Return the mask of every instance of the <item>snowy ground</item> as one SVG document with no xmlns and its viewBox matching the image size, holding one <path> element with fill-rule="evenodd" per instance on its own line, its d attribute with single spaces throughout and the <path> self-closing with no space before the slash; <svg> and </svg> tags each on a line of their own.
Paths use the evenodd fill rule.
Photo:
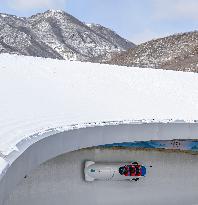
<svg viewBox="0 0 198 205">
<path fill-rule="evenodd" d="M 5 205 L 19 205 L 23 204 L 34 205 L 48 205 L 61 204 L 74 205 L 72 204 L 91 205 L 93 204 L 98 205 L 118 205 L 122 204 L 127 205 L 152 205 L 193 205 L 198 204 L 198 179 L 197 175 L 198 157 L 189 154 L 169 152 L 165 153 L 156 151 L 150 151 L 110 150 L 91 149 L 93 150 L 83 150 L 65 154 L 49 161 L 40 166 L 23 180 L 6 202 Z M 83 170 L 84 160 L 104 161 L 108 162 L 117 161 L 117 162 L 124 161 L 137 160 L 148 166 L 152 165 L 153 167 L 149 169 L 146 177 L 138 182 L 120 181 L 122 182 L 111 182 L 97 181 L 92 183 L 88 183 L 84 181 L 82 170 Z"/>
<path fill-rule="evenodd" d="M 0 58 L 0 152 L 3 156 L 11 153 L 16 147 L 17 143 L 33 134 L 46 131 L 47 129 L 61 127 L 66 127 L 73 124 L 81 125 L 88 122 L 94 122 L 118 120 L 154 120 L 158 121 L 175 120 L 193 121 L 198 119 L 198 75 L 194 73 L 187 73 L 149 69 L 130 68 L 106 65 L 55 60 L 2 54 Z"/>
</svg>

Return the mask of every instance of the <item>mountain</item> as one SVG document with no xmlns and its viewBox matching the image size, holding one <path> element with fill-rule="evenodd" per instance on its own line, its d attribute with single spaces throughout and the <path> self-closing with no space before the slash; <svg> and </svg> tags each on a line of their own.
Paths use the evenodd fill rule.
<svg viewBox="0 0 198 205">
<path fill-rule="evenodd" d="M 198 72 L 198 31 L 193 31 L 195 32 L 190 32 L 172 35 L 167 37 L 149 41 L 145 43 L 139 45 L 134 48 L 128 50 L 128 51 L 113 55 L 112 59 L 106 63 L 121 65 L 130 66 L 145 67 L 158 68 L 176 70 Z"/>
<path fill-rule="evenodd" d="M 36 56 L 63 59 L 68 59 L 84 61 L 92 61 L 97 62 L 109 59 L 111 53 L 119 53 L 135 46 L 134 44 L 124 39 L 111 30 L 100 25 L 86 24 L 80 21 L 79 20 L 63 11 L 48 10 L 48 11 L 34 15 L 28 18 L 23 18 L 11 15 L 4 14 L 0 14 L 0 53 L 14 53 L 24 55 Z"/>
</svg>

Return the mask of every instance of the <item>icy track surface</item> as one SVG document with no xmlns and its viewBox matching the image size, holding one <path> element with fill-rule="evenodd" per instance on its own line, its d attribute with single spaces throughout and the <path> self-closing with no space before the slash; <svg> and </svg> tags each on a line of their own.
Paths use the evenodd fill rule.
<svg viewBox="0 0 198 205">
<path fill-rule="evenodd" d="M 106 65 L 66 61 L 2 54 L 0 57 L 0 151 L 1 155 L 7 155 L 15 149 L 18 142 L 36 133 L 42 133 L 49 129 L 57 128 L 64 129 L 73 124 L 82 125 L 89 122 L 137 120 L 143 120 L 148 121 L 152 119 L 157 121 L 172 120 L 176 120 L 193 121 L 198 119 L 198 75 L 194 73 L 185 73 L 179 72 L 148 69 L 130 68 Z"/>
<path fill-rule="evenodd" d="M 181 153 L 176 153 L 153 151 L 146 151 L 118 150 L 114 151 L 110 150 L 90 149 L 92 150 L 82 150 L 75 152 L 65 154 L 49 161 L 43 164 L 30 174 L 20 183 L 15 191 L 10 196 L 4 205 L 19 205 L 23 204 L 34 205 L 46 205 L 63 204 L 72 205 L 76 204 L 85 205 L 160 205 L 194 205 L 198 204 L 198 179 L 197 175 L 198 157 L 189 154 Z M 83 170 L 85 160 L 89 160 L 107 162 L 118 161 L 116 162 L 124 161 L 137 160 L 149 166 L 152 165 L 153 167 L 149 169 L 146 177 L 141 179 L 139 182 L 121 181 L 97 181 L 89 183 L 84 181 Z"/>
</svg>

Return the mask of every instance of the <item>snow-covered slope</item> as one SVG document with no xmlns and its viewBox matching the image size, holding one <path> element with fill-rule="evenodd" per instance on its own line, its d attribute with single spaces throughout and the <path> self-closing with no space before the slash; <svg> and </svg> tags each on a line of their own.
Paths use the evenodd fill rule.
<svg viewBox="0 0 198 205">
<path fill-rule="evenodd" d="M 46 12 L 37 14 L 28 18 L 21 18 L 16 16 L 4 14 L 0 14 L 0 53 L 13 53 L 25 55 L 65 59 L 69 59 L 85 61 L 102 61 L 108 59 L 111 52 L 120 52 L 136 46 L 134 44 L 122 38 L 111 30 L 101 26 L 102 30 L 93 29 L 69 14 L 63 11 L 48 10 Z"/>
<path fill-rule="evenodd" d="M 194 73 L 188 73 L 148 69 L 131 68 L 114 66 L 97 64 L 38 58 L 4 54 L 0 54 L 0 152 L 6 154 L 10 152 L 20 140 L 29 136 L 35 133 L 44 132 L 48 129 L 57 127 L 67 129 L 67 126 L 77 124 L 82 127 L 84 123 L 93 122 L 116 121 L 131 121 L 135 120 L 152 121 L 161 121 L 176 120 L 193 121 L 198 119 L 198 75 Z"/>
</svg>

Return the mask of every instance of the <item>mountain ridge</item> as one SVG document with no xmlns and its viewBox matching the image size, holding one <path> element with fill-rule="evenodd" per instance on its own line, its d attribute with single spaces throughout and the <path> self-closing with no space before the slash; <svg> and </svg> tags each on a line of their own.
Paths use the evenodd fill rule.
<svg viewBox="0 0 198 205">
<path fill-rule="evenodd" d="M 109 59 L 112 53 L 117 53 L 126 50 L 135 46 L 134 44 L 124 39 L 114 32 L 107 28 L 100 26 L 103 30 L 103 34 L 99 29 L 94 29 L 79 20 L 66 12 L 59 10 L 49 10 L 45 12 L 33 15 L 30 17 L 18 17 L 14 15 L 4 14 L 0 14 L 0 53 L 12 53 L 26 55 L 64 59 L 86 61 L 100 62 Z"/>
<path fill-rule="evenodd" d="M 143 43 L 135 47 L 123 52 L 120 54 L 116 54 L 112 56 L 111 60 L 106 63 L 126 66 L 149 67 L 154 68 L 159 69 L 157 68 L 172 70 L 183 71 L 187 71 L 198 72 L 198 31 L 190 31 L 192 32 L 187 32 L 175 34 L 166 37 L 153 40 Z"/>
</svg>

